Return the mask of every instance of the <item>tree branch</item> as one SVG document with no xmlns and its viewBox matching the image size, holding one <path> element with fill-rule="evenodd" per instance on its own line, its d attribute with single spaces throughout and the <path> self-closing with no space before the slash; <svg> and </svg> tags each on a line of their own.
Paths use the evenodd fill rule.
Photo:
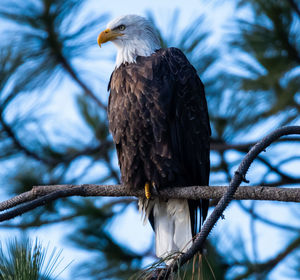
<svg viewBox="0 0 300 280">
<path fill-rule="evenodd" d="M 50 225 L 68 221 L 86 215 L 83 213 L 74 213 L 76 214 L 71 214 L 63 216 L 57 218 L 41 219 L 40 218 L 36 219 L 35 218 L 31 221 L 30 222 L 10 223 L 0 223 L 0 228 L 15 229 L 25 229 L 39 227 L 45 225 Z M 114 206 L 115 205 L 128 205 L 134 202 L 137 202 L 137 199 L 132 197 L 125 197 L 123 198 L 115 199 L 111 199 L 110 201 L 106 203 L 101 205 L 101 207 L 108 209 Z"/>
<path fill-rule="evenodd" d="M 34 152 L 29 149 L 22 143 L 14 132 L 12 128 L 6 123 L 2 114 L 2 112 L 0 112 L 0 122 L 3 128 L 14 144 L 19 150 L 23 152 L 28 156 L 33 158 L 39 161 L 43 162 L 52 166 L 54 165 L 54 163 L 51 159 L 43 157 Z"/>
<path fill-rule="evenodd" d="M 261 273 L 265 272 L 270 271 L 280 262 L 291 253 L 300 246 L 300 238 L 297 238 L 289 244 L 284 251 L 280 253 L 274 258 L 266 262 L 253 265 L 249 266 L 248 270 L 244 273 L 234 278 L 234 280 L 240 280 L 245 279 L 254 273 Z"/>
<path fill-rule="evenodd" d="M 260 156 L 259 156 L 256 158 L 264 164 L 264 165 L 268 167 L 270 171 L 272 171 L 282 177 L 283 180 L 286 180 L 289 181 L 294 179 L 290 176 L 284 173 L 279 170 L 279 167 L 275 167 L 269 162 L 264 158 Z"/>
<path fill-rule="evenodd" d="M 105 110 L 106 110 L 106 106 L 102 103 L 92 91 L 79 77 L 76 72 L 72 67 L 70 63 L 64 55 L 63 51 L 62 50 L 62 44 L 57 37 L 56 30 L 55 26 L 56 26 L 54 19 L 51 15 L 51 11 L 52 5 L 47 5 L 49 6 L 45 7 L 44 14 L 45 12 L 44 18 L 46 19 L 44 23 L 45 23 L 45 30 L 48 34 L 48 42 L 49 46 L 55 55 L 57 60 L 77 84 L 83 89 L 85 94 L 86 94 L 94 100 L 99 107 Z"/>
<path fill-rule="evenodd" d="M 299 18 L 300 16 L 300 10 L 295 1 L 293 0 L 288 0 L 288 2 L 289 2 L 291 6 L 297 14 Z"/>
<path fill-rule="evenodd" d="M 208 218 L 202 228 L 201 232 L 196 235 L 194 242 L 190 249 L 184 254 L 180 256 L 176 262 L 160 273 L 159 279 L 167 279 L 168 275 L 190 259 L 198 252 L 202 250 L 205 241 L 208 235 L 227 206 L 232 199 L 258 199 L 284 201 L 300 201 L 300 188 L 271 188 L 259 186 L 255 187 L 241 187 L 237 190 L 242 181 L 246 181 L 245 176 L 251 164 L 261 151 L 263 151 L 273 142 L 283 135 L 296 134 L 300 134 L 300 126 L 291 126 L 289 127 L 283 127 L 276 130 L 268 135 L 259 142 L 247 153 L 234 175 L 230 183 L 229 187 L 199 187 L 199 186 L 176 188 L 169 188 L 152 194 L 153 198 L 158 195 L 162 198 L 189 198 L 196 199 L 203 198 L 205 199 L 222 197 L 212 213 Z M 54 185 L 50 186 L 43 186 L 35 187 L 30 191 L 22 194 L 4 202 L 0 203 L 0 212 L 15 207 L 17 208 L 0 214 L 0 221 L 8 220 L 31 210 L 48 202 L 54 201 L 59 198 L 73 196 L 131 196 L 144 197 L 144 190 L 138 190 L 136 191 L 130 190 L 124 186 L 98 185 Z"/>
<path fill-rule="evenodd" d="M 0 214 L 0 221 L 8 220 L 57 199 L 72 196 L 81 196 L 85 197 L 92 196 L 109 196 L 114 197 L 129 196 L 144 197 L 144 190 L 133 191 L 121 185 L 90 185 L 60 185 L 38 186 L 32 188 L 32 190 L 21 194 L 6 201 L 0 203 L 0 211 L 7 210 L 19 206 L 18 208 Z M 233 199 L 242 200 L 268 200 L 275 201 L 300 202 L 300 188 L 278 188 L 258 186 L 248 187 L 239 187 L 237 192 L 234 194 Z M 210 199 L 220 199 L 226 192 L 228 188 L 223 186 L 207 187 L 192 186 L 181 188 L 179 187 L 160 190 L 158 194 L 153 193 L 152 197 L 158 196 L 163 198 Z"/>
<path fill-rule="evenodd" d="M 11 229 L 25 229 L 43 226 L 43 225 L 47 225 L 58 224 L 58 223 L 68 221 L 75 218 L 82 216 L 83 215 L 71 214 L 73 215 L 64 216 L 56 219 L 42 220 L 30 222 L 21 223 L 17 224 L 12 224 L 6 223 L 0 224 L 0 228 Z"/>
<path fill-rule="evenodd" d="M 102 154 L 106 151 L 113 146 L 113 142 L 108 140 L 102 141 L 98 146 L 90 148 L 90 147 L 77 152 L 71 155 L 62 156 L 60 159 L 54 159 L 48 156 L 42 156 L 28 148 L 19 138 L 17 134 L 10 125 L 6 123 L 3 115 L 3 111 L 0 110 L 0 123 L 8 136 L 12 141 L 15 146 L 19 151 L 24 153 L 27 156 L 51 166 L 55 166 L 61 163 L 67 164 L 74 160 L 78 157 L 82 156 L 96 154 L 94 153 Z M 116 180 L 118 177 L 116 172 L 109 166 L 114 177 Z"/>
<path fill-rule="evenodd" d="M 273 182 L 261 182 L 261 185 L 267 187 L 274 187 L 286 185 L 290 185 L 299 184 L 300 182 L 300 178 L 293 178 L 288 180 L 286 179 L 281 178 L 283 179 Z"/>
<path fill-rule="evenodd" d="M 244 204 L 240 202 L 238 203 L 242 210 L 249 214 L 255 219 L 259 220 L 259 221 L 271 226 L 280 228 L 280 229 L 297 232 L 300 232 L 300 228 L 299 227 L 283 224 L 276 222 L 274 222 L 257 214 L 254 210 L 243 205 Z"/>
<path fill-rule="evenodd" d="M 64 68 L 78 85 L 84 90 L 85 94 L 86 94 L 94 100 L 98 106 L 106 111 L 107 107 L 100 101 L 92 91 L 78 76 L 75 72 L 75 71 L 68 62 L 64 56 L 60 53 L 58 56 L 59 60 Z"/>
<path fill-rule="evenodd" d="M 257 156 L 269 146 L 273 142 L 279 138 L 285 135 L 294 134 L 300 134 L 300 126 L 290 126 L 277 129 L 269 134 L 256 144 L 247 154 L 242 161 L 234 175 L 231 181 L 227 191 L 221 199 L 210 216 L 208 217 L 201 230 L 195 237 L 195 239 L 192 245 L 188 251 L 179 257 L 180 258 L 172 263 L 164 272 L 159 275 L 158 279 L 168 279 L 168 275 L 173 271 L 175 271 L 182 265 L 192 258 L 197 252 L 201 251 L 208 235 L 211 231 L 213 227 L 221 216 L 223 212 L 233 198 L 236 191 L 242 181 L 245 181 L 245 177 L 248 170 L 251 164 Z"/>
<path fill-rule="evenodd" d="M 243 151 L 249 151 L 250 148 L 256 144 L 256 142 L 252 142 L 241 144 L 232 144 L 221 141 L 219 141 L 215 139 L 211 139 L 211 144 L 210 146 L 211 150 L 218 151 L 234 150 Z M 274 144 L 285 142 L 298 142 L 300 141 L 300 137 L 287 137 L 289 138 L 277 139 Z"/>
</svg>

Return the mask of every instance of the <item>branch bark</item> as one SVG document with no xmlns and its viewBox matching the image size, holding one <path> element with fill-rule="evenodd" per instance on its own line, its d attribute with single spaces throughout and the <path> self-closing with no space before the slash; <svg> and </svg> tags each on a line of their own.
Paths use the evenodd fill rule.
<svg viewBox="0 0 300 280">
<path fill-rule="evenodd" d="M 94 185 L 59 185 L 39 186 L 33 187 L 31 191 L 26 192 L 0 203 L 0 211 L 7 210 L 19 206 L 18 208 L 0 214 L 0 221 L 8 220 L 25 213 L 38 207 L 55 200 L 61 198 L 73 196 L 81 196 L 85 197 L 90 196 L 109 196 L 114 197 L 129 196 L 144 197 L 144 190 L 139 190 L 135 191 L 129 190 L 124 186 L 120 185 Z M 259 186 L 248 187 L 244 186 L 239 188 L 237 192 L 234 194 L 233 199 L 242 200 L 268 200 L 275 201 L 300 202 L 300 188 L 278 188 Z M 193 186 L 181 188 L 170 188 L 159 191 L 159 194 L 152 193 L 153 197 L 158 196 L 162 198 L 166 198 L 213 199 L 220 199 L 226 192 L 228 188 L 223 186 L 216 186 L 212 187 L 204 186 Z"/>
</svg>

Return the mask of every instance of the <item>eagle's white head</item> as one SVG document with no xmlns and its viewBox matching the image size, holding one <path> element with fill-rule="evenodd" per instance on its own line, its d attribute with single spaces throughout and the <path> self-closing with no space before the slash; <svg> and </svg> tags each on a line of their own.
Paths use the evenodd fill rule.
<svg viewBox="0 0 300 280">
<path fill-rule="evenodd" d="M 121 64 L 126 62 L 131 63 L 135 62 L 137 56 L 149 56 L 154 52 L 161 47 L 159 38 L 156 31 L 151 22 L 143 17 L 136 15 L 126 15 L 117 18 L 108 23 L 107 27 L 104 31 L 100 33 L 97 40 L 100 47 L 104 42 L 112 41 L 116 46 L 118 50 L 116 61 L 116 67 L 119 67 Z"/>
</svg>

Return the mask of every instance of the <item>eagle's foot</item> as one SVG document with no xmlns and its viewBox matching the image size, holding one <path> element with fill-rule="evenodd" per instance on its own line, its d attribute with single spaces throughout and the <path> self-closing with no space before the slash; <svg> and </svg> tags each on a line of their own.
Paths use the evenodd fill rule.
<svg viewBox="0 0 300 280">
<path fill-rule="evenodd" d="M 150 182 L 146 182 L 145 185 L 145 195 L 146 199 L 150 199 L 151 197 L 151 188 L 153 191 L 152 193 L 156 194 L 154 195 L 158 195 L 158 193 L 159 193 L 155 183 L 153 181 L 150 186 Z"/>
<path fill-rule="evenodd" d="M 148 182 L 146 182 L 145 187 L 145 197 L 148 199 L 150 199 L 151 195 L 150 188 L 150 183 Z"/>
</svg>

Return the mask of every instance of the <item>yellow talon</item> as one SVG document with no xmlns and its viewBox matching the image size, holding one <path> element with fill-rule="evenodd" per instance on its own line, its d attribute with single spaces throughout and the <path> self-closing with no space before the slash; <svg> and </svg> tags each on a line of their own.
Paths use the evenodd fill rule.
<svg viewBox="0 0 300 280">
<path fill-rule="evenodd" d="M 150 185 L 148 181 L 145 185 L 145 195 L 147 199 L 150 199 L 151 195 L 150 190 Z"/>
</svg>

